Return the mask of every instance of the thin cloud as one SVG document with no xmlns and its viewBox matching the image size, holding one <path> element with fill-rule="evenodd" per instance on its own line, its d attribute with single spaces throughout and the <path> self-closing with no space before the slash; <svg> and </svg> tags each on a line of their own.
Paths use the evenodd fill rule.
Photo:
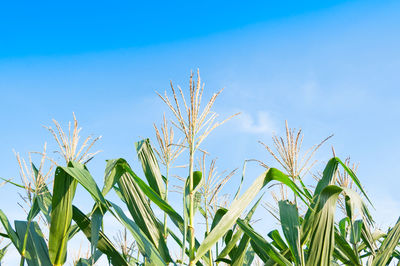
<svg viewBox="0 0 400 266">
<path fill-rule="evenodd" d="M 238 121 L 240 125 L 240 129 L 245 132 L 255 134 L 271 134 L 276 131 L 275 128 L 276 128 L 274 120 L 273 120 L 268 112 L 264 111 L 259 111 L 256 115 L 252 115 L 246 112 L 242 112 Z"/>
</svg>

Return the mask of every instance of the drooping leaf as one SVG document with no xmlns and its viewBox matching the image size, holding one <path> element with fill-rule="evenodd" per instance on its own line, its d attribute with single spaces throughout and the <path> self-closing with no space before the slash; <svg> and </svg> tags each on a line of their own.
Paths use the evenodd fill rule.
<svg viewBox="0 0 400 266">
<path fill-rule="evenodd" d="M 143 169 L 143 171 L 150 186 L 161 198 L 165 198 L 165 184 L 162 177 L 159 167 L 157 159 L 151 147 L 149 139 L 145 139 L 135 143 L 135 145 L 138 157 Z"/>
<path fill-rule="evenodd" d="M 339 195 L 343 190 L 341 188 L 334 185 L 328 185 L 321 191 L 316 211 L 312 215 L 311 220 L 304 222 L 311 222 L 311 226 L 309 250 L 306 265 L 329 265 L 331 260 L 335 242 L 334 235 L 334 218 L 337 200 Z"/>
<path fill-rule="evenodd" d="M 74 162 L 70 162 L 68 167 L 62 167 L 62 170 L 75 179 L 80 184 L 90 193 L 94 200 L 103 206 L 105 206 L 106 202 L 102 194 L 95 181 L 89 172 L 84 165 Z"/>
</svg>

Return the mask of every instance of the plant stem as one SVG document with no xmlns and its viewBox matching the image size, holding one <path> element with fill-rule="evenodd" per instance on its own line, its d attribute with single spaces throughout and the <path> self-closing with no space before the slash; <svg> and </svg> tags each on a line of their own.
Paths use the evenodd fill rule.
<svg viewBox="0 0 400 266">
<path fill-rule="evenodd" d="M 189 201 L 190 199 L 189 206 L 189 230 L 190 234 L 189 251 L 189 258 L 190 264 L 188 264 L 193 266 L 192 261 L 194 258 L 195 239 L 194 230 L 194 199 L 193 188 L 194 190 L 193 183 L 193 170 L 194 156 L 194 152 L 193 148 L 190 149 L 189 158 Z"/>
<path fill-rule="evenodd" d="M 168 191 L 169 175 L 169 164 L 167 164 L 166 167 L 166 182 L 165 198 L 165 202 L 167 202 L 168 198 Z M 167 241 L 168 234 L 167 227 L 167 213 L 164 212 L 164 237 Z"/>
<path fill-rule="evenodd" d="M 206 235 L 210 234 L 209 233 L 209 229 L 208 216 L 208 208 L 207 199 L 205 196 L 205 212 L 206 228 Z M 209 265 L 213 265 L 212 250 L 210 249 L 208 253 L 209 253 Z"/>
</svg>

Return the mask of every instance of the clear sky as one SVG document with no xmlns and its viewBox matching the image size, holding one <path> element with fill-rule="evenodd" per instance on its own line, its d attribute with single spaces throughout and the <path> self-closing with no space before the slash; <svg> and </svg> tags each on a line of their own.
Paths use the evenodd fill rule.
<svg viewBox="0 0 400 266">
<path fill-rule="evenodd" d="M 152 125 L 161 121 L 163 112 L 169 113 L 154 91 L 168 90 L 170 80 L 186 89 L 190 71 L 199 68 L 206 88 L 206 98 L 221 88 L 225 88 L 214 107 L 222 118 L 239 111 L 241 116 L 218 129 L 204 142 L 204 148 L 210 152 L 210 158 L 218 157 L 218 169 L 222 171 L 241 167 L 245 159 L 256 158 L 276 166 L 272 159 L 256 141 L 261 140 L 269 144 L 272 132 L 283 133 L 284 121 L 288 120 L 290 126 L 303 129 L 305 136 L 304 146 L 307 148 L 333 133 L 333 137 L 317 155 L 321 162 L 316 169 L 320 169 L 331 155 L 329 147 L 334 146 L 338 156 L 344 159 L 349 156 L 359 164 L 358 176 L 374 203 L 377 224 L 384 228 L 395 223 L 400 213 L 399 175 L 400 141 L 398 135 L 400 118 L 400 74 L 400 3 L 393 1 L 280 1 L 274 4 L 269 1 L 254 1 L 244 4 L 238 1 L 164 2 L 105 1 L 35 2 L 14 2 L 1 5 L 0 11 L 0 113 L 2 124 L 0 135 L 1 177 L 19 180 L 17 163 L 12 149 L 24 156 L 28 151 L 39 151 L 46 140 L 49 144 L 49 150 L 54 150 L 54 142 L 42 125 L 50 125 L 53 117 L 65 125 L 75 112 L 83 128 L 82 135 L 94 134 L 104 136 L 97 146 L 102 152 L 88 166 L 98 182 L 102 184 L 105 159 L 124 157 L 137 169 L 134 142 L 143 137 L 154 137 Z M 0 188 L 1 197 L 0 206 L 12 220 L 24 218 L 24 213 L 16 203 L 19 199 L 15 189 L 7 185 Z M 253 165 L 247 172 L 248 185 L 262 170 Z M 81 189 L 76 199 L 89 209 L 81 199 L 89 199 Z M 227 188 L 235 189 L 240 179 L 237 174 Z M 263 223 L 273 225 L 272 217 L 267 217 Z"/>
</svg>

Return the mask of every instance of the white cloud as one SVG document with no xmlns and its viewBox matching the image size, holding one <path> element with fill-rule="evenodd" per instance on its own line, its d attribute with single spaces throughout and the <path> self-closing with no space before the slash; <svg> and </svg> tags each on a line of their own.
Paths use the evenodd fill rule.
<svg viewBox="0 0 400 266">
<path fill-rule="evenodd" d="M 246 112 L 242 112 L 238 121 L 240 125 L 241 130 L 245 132 L 257 134 L 271 134 L 276 131 L 275 128 L 275 123 L 268 112 L 264 111 L 259 111 L 256 115 L 252 115 Z"/>
</svg>

